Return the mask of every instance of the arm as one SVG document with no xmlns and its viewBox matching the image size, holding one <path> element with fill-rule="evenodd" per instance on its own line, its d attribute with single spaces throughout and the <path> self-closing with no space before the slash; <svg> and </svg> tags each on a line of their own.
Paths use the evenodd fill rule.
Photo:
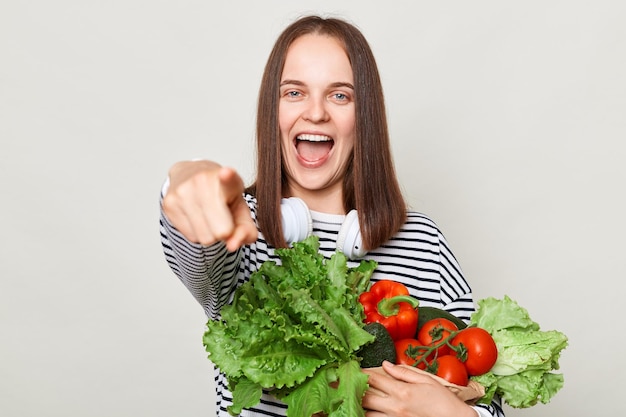
<svg viewBox="0 0 626 417">
<path fill-rule="evenodd" d="M 402 416 L 427 417 L 505 417 L 498 402 L 488 405 L 472 406 L 465 403 L 443 385 L 426 375 L 415 372 L 410 366 L 400 365 L 394 365 L 386 361 L 381 369 L 372 368 L 363 370 L 370 376 L 368 381 L 370 388 L 365 394 L 363 400 L 363 407 L 369 410 L 376 410 L 377 414 L 372 411 L 365 415 L 395 417 Z"/>
<path fill-rule="evenodd" d="M 174 228 L 161 209 L 160 227 L 161 241 L 166 261 L 172 270 L 203 308 L 207 316 L 216 319 L 222 306 L 228 302 L 237 281 L 236 277 L 242 250 L 234 252 L 228 252 L 224 243 L 220 241 L 210 246 L 206 246 L 188 241 L 179 231 Z"/>
<path fill-rule="evenodd" d="M 471 289 L 464 276 L 460 266 L 441 231 L 438 231 L 439 249 L 439 273 L 441 285 L 440 293 L 443 304 L 443 308 L 458 317 L 467 322 L 474 311 L 474 304 Z"/>
<path fill-rule="evenodd" d="M 184 161 L 174 165 L 163 188 L 160 201 L 161 211 L 160 226 L 163 249 L 167 261 L 173 271 L 203 307 L 208 317 L 216 317 L 221 307 L 227 302 L 234 287 L 241 257 L 241 246 L 255 241 L 257 237 L 257 228 L 251 216 L 249 207 L 243 197 L 243 182 L 236 172 L 209 161 Z"/>
<path fill-rule="evenodd" d="M 396 365 L 384 361 L 382 370 L 374 368 L 364 370 L 369 376 L 368 382 L 371 389 L 365 392 L 362 404 L 365 409 L 376 410 L 379 414 L 371 413 L 371 415 L 382 415 L 390 417 L 408 416 L 417 417 L 477 417 L 477 411 L 465 403 L 447 388 L 429 376 L 415 372 L 410 366 Z"/>
</svg>

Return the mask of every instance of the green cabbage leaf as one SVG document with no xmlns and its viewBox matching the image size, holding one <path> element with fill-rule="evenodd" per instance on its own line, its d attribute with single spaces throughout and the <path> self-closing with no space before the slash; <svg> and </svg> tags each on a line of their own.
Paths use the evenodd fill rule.
<svg viewBox="0 0 626 417">
<path fill-rule="evenodd" d="M 567 347 L 568 339 L 565 334 L 555 330 L 545 331 L 540 330 L 540 326 L 530 318 L 528 311 L 506 295 L 503 299 L 489 298 L 478 300 L 478 310 L 471 316 L 470 324 L 483 328 L 491 334 L 498 348 L 498 359 L 488 374 L 471 378 L 485 387 L 486 395 L 479 401 L 490 403 L 496 394 L 510 406 L 516 408 L 525 408 L 533 406 L 539 402 L 548 403 L 564 384 L 563 374 L 552 372 L 559 369 L 559 360 L 562 350 Z"/>
</svg>

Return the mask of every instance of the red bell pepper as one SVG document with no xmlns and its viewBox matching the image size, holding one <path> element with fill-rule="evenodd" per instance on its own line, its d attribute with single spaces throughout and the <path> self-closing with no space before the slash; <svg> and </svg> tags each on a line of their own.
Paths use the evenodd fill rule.
<svg viewBox="0 0 626 417">
<path fill-rule="evenodd" d="M 358 301 L 363 305 L 365 316 L 365 323 L 377 322 L 382 324 L 388 331 L 394 341 L 406 338 L 415 338 L 418 322 L 418 300 L 411 296 L 407 288 L 401 283 L 389 280 L 382 280 L 373 284 L 369 291 L 361 293 Z"/>
</svg>

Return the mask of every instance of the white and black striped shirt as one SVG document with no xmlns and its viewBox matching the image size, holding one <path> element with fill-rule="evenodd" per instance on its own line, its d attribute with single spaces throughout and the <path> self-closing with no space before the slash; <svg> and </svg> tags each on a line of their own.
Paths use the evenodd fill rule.
<svg viewBox="0 0 626 417">
<path fill-rule="evenodd" d="M 397 234 L 382 246 L 369 252 L 364 258 L 376 261 L 378 266 L 371 280 L 388 279 L 400 282 L 407 286 L 411 294 L 420 300 L 420 305 L 442 308 L 467 321 L 474 309 L 471 290 L 443 235 L 434 222 L 426 216 L 410 210 L 405 224 Z M 170 223 L 161 212 L 161 239 L 165 257 L 170 267 L 200 304 L 209 318 L 218 319 L 220 308 L 231 300 L 236 288 L 244 282 L 267 260 L 281 261 L 265 241 L 261 233 L 254 244 L 245 246 L 230 254 L 221 242 L 208 247 L 188 242 Z M 313 233 L 319 237 L 320 251 L 327 259 L 335 252 L 337 235 L 345 216 L 311 212 L 313 223 Z M 240 416 L 285 416 L 286 406 L 265 392 L 260 404 L 249 410 L 245 410 Z M 231 404 L 232 394 L 228 391 L 226 377 L 216 369 L 215 379 L 217 394 L 217 416 L 230 417 L 226 409 Z M 482 415 L 504 417 L 500 407 L 482 407 L 476 410 Z M 244 194 L 253 218 L 256 218 L 256 200 L 252 195 Z M 349 267 L 358 266 L 359 261 L 349 261 Z"/>
</svg>

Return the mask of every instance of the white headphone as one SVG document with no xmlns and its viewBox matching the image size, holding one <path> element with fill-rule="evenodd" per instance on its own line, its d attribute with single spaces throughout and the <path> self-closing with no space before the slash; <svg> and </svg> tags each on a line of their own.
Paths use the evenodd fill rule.
<svg viewBox="0 0 626 417">
<path fill-rule="evenodd" d="M 281 208 L 282 226 L 285 239 L 289 244 L 303 240 L 311 234 L 312 230 L 312 220 L 310 212 L 304 201 L 296 197 L 290 197 L 281 199 Z M 361 258 L 367 253 L 364 249 L 356 210 L 351 210 L 347 215 L 340 229 L 337 239 L 337 249 L 342 252 L 350 259 L 356 259 Z"/>
</svg>

